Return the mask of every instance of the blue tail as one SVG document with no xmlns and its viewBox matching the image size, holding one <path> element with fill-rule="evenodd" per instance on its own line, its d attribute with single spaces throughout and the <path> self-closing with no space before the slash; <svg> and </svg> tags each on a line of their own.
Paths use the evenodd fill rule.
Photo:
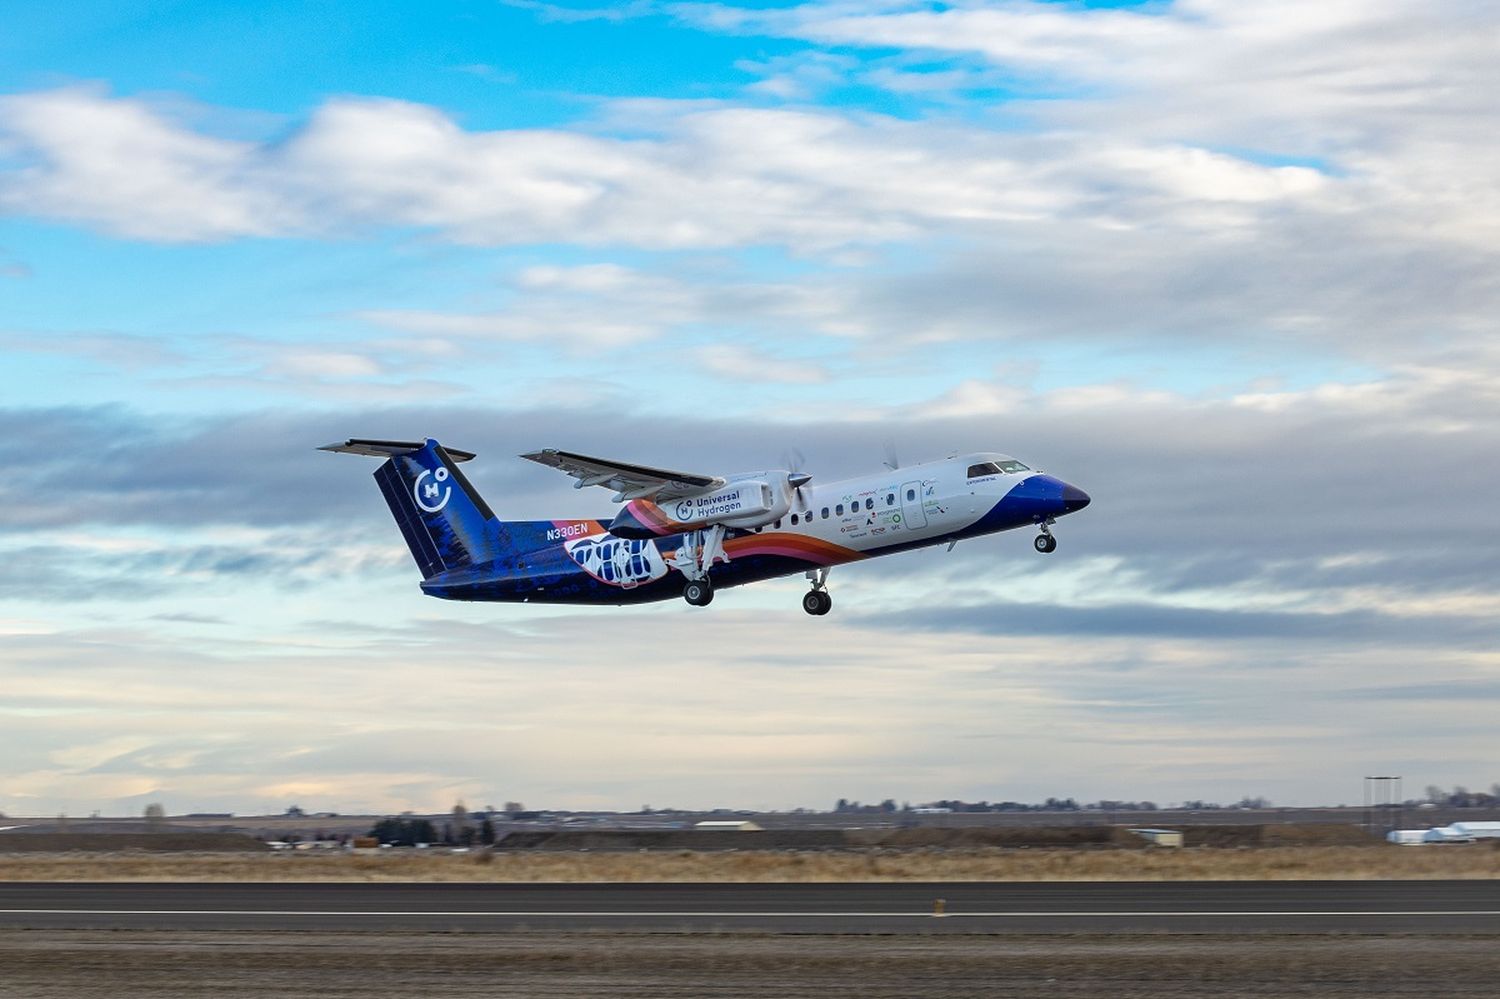
<svg viewBox="0 0 1500 999">
<path fill-rule="evenodd" d="M 472 452 L 446 448 L 431 438 L 422 443 L 360 439 L 324 446 L 320 450 L 387 458 L 373 474 L 425 580 L 467 566 L 495 562 L 515 564 L 524 561 L 524 556 L 572 538 L 605 530 L 595 521 L 500 521 L 457 466 L 476 457 Z"/>
<path fill-rule="evenodd" d="M 353 439 L 341 444 L 324 446 L 324 450 L 388 458 L 373 474 L 424 578 L 430 578 L 443 572 L 496 559 L 509 553 L 509 538 L 495 515 L 457 466 L 474 457 L 473 453 L 446 449 L 430 437 L 423 443 Z"/>
</svg>

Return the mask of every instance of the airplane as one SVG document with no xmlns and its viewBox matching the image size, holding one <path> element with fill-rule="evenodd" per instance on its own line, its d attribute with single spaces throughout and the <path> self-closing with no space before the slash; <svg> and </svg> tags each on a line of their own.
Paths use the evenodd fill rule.
<svg viewBox="0 0 1500 999">
<path fill-rule="evenodd" d="M 716 589 L 801 573 L 810 581 L 801 605 L 809 615 L 827 615 L 833 603 L 826 582 L 833 566 L 966 539 L 1023 527 L 1036 527 L 1035 551 L 1054 552 L 1056 518 L 1085 508 L 1091 499 L 1083 490 L 1001 453 L 975 453 L 906 466 L 822 485 L 805 472 L 780 469 L 725 475 L 688 473 L 547 448 L 519 456 L 573 476 L 575 488 L 606 486 L 623 506 L 611 520 L 500 521 L 458 467 L 477 456 L 428 438 L 421 443 L 353 438 L 318 449 L 386 459 L 373 474 L 424 578 L 420 589 L 442 599 L 523 603 L 628 605 L 681 597 L 691 606 L 708 606 Z"/>
</svg>

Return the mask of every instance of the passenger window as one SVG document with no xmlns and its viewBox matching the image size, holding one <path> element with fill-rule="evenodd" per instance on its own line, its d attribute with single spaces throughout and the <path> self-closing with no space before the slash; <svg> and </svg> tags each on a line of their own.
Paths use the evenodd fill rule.
<svg viewBox="0 0 1500 999">
<path fill-rule="evenodd" d="M 895 493 L 888 493 L 886 500 L 888 506 L 894 506 L 895 502 Z"/>
<path fill-rule="evenodd" d="M 799 518 L 797 514 L 793 513 L 790 518 L 790 522 L 792 526 L 796 526 L 799 522 Z"/>
<path fill-rule="evenodd" d="M 873 498 L 867 498 L 865 501 L 865 510 L 870 511 L 874 509 L 874 502 Z"/>
<path fill-rule="evenodd" d="M 843 504 L 838 504 L 835 509 L 836 514 L 840 516 L 844 515 L 844 508 Z"/>
<path fill-rule="evenodd" d="M 777 519 L 774 524 L 774 528 L 778 530 L 782 528 L 782 519 Z"/>
<path fill-rule="evenodd" d="M 914 501 L 916 498 L 915 491 L 909 488 L 906 492 L 906 501 Z"/>
<path fill-rule="evenodd" d="M 828 519 L 830 515 L 829 507 L 823 507 L 821 510 L 821 515 L 823 519 Z"/>
</svg>

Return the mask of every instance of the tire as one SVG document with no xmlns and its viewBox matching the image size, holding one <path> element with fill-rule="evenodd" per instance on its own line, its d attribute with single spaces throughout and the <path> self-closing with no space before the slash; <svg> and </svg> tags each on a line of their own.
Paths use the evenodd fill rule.
<svg viewBox="0 0 1500 999">
<path fill-rule="evenodd" d="M 802 607 L 807 614 L 815 616 L 820 616 L 827 612 L 823 607 L 823 594 L 819 591 L 809 591 L 802 597 Z"/>
<path fill-rule="evenodd" d="M 1044 535 L 1038 534 L 1034 540 L 1034 548 L 1040 553 L 1051 553 L 1056 549 L 1057 545 L 1056 539 L 1050 535 Z"/>
<path fill-rule="evenodd" d="M 831 609 L 832 603 L 831 595 L 826 590 L 819 592 L 821 606 L 817 612 L 817 616 L 822 616 L 828 614 Z"/>
<path fill-rule="evenodd" d="M 711 584 L 706 580 L 690 580 L 684 587 L 683 594 L 685 601 L 692 606 L 706 606 L 712 601 L 713 593 Z"/>
</svg>

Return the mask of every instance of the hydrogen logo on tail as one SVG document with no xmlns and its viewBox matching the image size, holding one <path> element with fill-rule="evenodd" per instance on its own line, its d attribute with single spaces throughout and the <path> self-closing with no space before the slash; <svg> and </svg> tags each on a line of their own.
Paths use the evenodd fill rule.
<svg viewBox="0 0 1500 999">
<path fill-rule="evenodd" d="M 441 467 L 435 470 L 423 470 L 414 482 L 413 497 L 417 505 L 425 512 L 434 513 L 442 511 L 451 497 L 452 487 L 439 485 L 448 481 L 450 474 L 447 468 Z M 433 481 L 427 481 L 430 475 Z"/>
</svg>

